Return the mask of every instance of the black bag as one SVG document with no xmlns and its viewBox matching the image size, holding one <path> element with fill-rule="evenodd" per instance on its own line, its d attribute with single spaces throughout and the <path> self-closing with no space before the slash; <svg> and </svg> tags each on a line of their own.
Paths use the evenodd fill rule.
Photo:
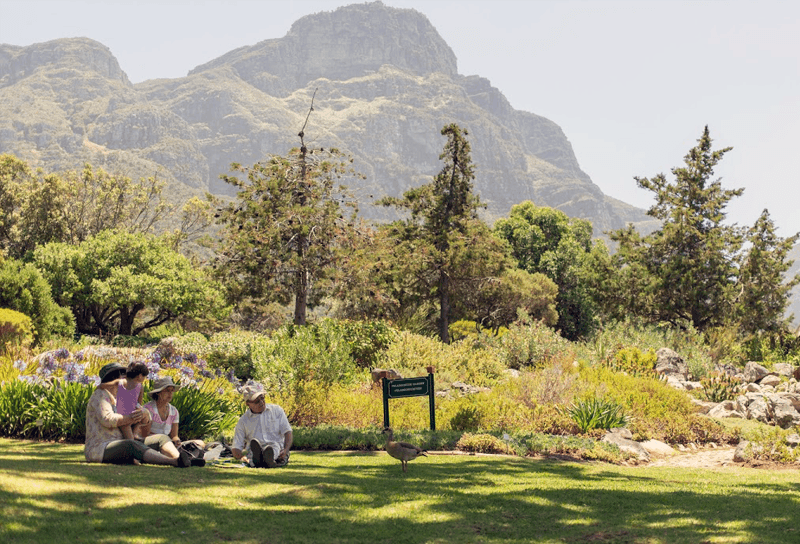
<svg viewBox="0 0 800 544">
<path fill-rule="evenodd" d="M 178 448 L 179 452 L 186 452 L 191 458 L 198 459 L 203 459 L 205 453 L 203 449 L 199 447 L 196 443 L 192 442 L 184 442 Z"/>
</svg>

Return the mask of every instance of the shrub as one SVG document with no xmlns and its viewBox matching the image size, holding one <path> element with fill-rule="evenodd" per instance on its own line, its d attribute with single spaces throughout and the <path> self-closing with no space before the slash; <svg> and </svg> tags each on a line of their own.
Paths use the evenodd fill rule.
<svg viewBox="0 0 800 544">
<path fill-rule="evenodd" d="M 52 440 L 64 440 L 81 442 L 85 440 L 86 412 L 89 399 L 94 391 L 94 387 L 75 382 L 69 382 L 59 379 L 53 386 L 45 389 L 45 393 L 32 408 L 37 414 L 36 420 L 29 425 L 30 430 L 36 428 L 36 433 L 39 437 Z"/>
<path fill-rule="evenodd" d="M 0 260 L 0 307 L 8 308 L 29 316 L 33 324 L 34 341 L 38 343 L 53 337 L 72 336 L 75 328 L 74 317 L 69 309 L 60 307 L 53 301 L 50 286 L 39 271 L 31 264 L 27 264 L 14 259 Z"/>
<path fill-rule="evenodd" d="M 601 399 L 593 398 L 591 399 L 581 400 L 571 405 L 567 410 L 571 418 L 584 433 L 588 432 L 595 429 L 610 429 L 616 427 L 622 427 L 626 426 L 628 419 L 623 410 L 622 406 L 612 401 Z"/>
<path fill-rule="evenodd" d="M 726 400 L 731 400 L 735 399 L 738 393 L 738 388 L 739 382 L 735 377 L 723 372 L 714 372 L 701 379 L 701 383 L 703 387 L 702 392 L 706 399 L 712 402 L 722 402 Z"/>
<path fill-rule="evenodd" d="M 34 410 L 39 399 L 44 393 L 43 386 L 20 380 L 12 380 L 0 384 L 0 434 L 13 437 L 24 437 L 32 435 L 32 424 L 38 419 Z"/>
<path fill-rule="evenodd" d="M 472 395 L 467 397 L 463 397 L 463 401 L 450 418 L 449 425 L 450 429 L 461 431 L 475 431 L 482 427 L 483 414 L 480 406 L 475 400 Z"/>
<path fill-rule="evenodd" d="M 652 377 L 656 375 L 654 369 L 657 358 L 654 350 L 650 349 L 644 352 L 634 347 L 623 347 L 617 351 L 611 359 L 605 362 L 605 366 L 616 372 L 621 372 L 635 376 Z"/>
<path fill-rule="evenodd" d="M 33 325 L 31 319 L 27 316 L 19 312 L 8 309 L 0 308 L 0 353 L 11 347 L 27 347 L 33 342 Z"/>
<path fill-rule="evenodd" d="M 259 336 L 255 333 L 243 331 L 225 331 L 213 335 L 209 340 L 204 357 L 211 368 L 226 371 L 233 371 L 236 377 L 245 381 L 256 376 L 256 365 L 252 358 L 251 351 L 253 340 Z"/>
<path fill-rule="evenodd" d="M 509 326 L 508 332 L 493 342 L 497 349 L 502 362 L 507 368 L 520 369 L 526 367 L 541 368 L 551 363 L 570 361 L 574 360 L 574 352 L 569 341 L 560 336 L 557 332 L 539 321 L 523 319 Z"/>
<path fill-rule="evenodd" d="M 477 434 L 465 433 L 457 443 L 456 448 L 463 451 L 479 453 L 510 453 L 510 449 L 509 445 L 499 438 L 489 434 Z"/>
<path fill-rule="evenodd" d="M 349 347 L 350 354 L 356 366 L 360 368 L 374 368 L 383 354 L 388 348 L 399 336 L 399 331 L 390 326 L 383 321 L 371 321 L 367 322 L 357 321 L 339 321 L 328 319 L 320 323 L 320 327 L 330 327 L 339 332 Z"/>
<path fill-rule="evenodd" d="M 244 412 L 244 406 L 227 395 L 217 393 L 217 388 L 213 381 L 209 381 L 199 388 L 190 387 L 182 388 L 175 392 L 171 403 L 177 408 L 180 417 L 179 432 L 182 439 L 204 439 L 222 434 L 234 428 L 240 414 Z"/>
</svg>

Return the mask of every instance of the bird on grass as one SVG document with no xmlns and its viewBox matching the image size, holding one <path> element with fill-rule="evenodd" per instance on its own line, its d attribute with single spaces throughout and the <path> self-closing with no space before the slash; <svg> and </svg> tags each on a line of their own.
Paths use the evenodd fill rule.
<svg viewBox="0 0 800 544">
<path fill-rule="evenodd" d="M 426 456 L 426 450 L 405 442 L 398 442 L 394 441 L 393 432 L 392 428 L 387 427 L 381 432 L 388 435 L 385 449 L 389 455 L 401 461 L 403 473 L 407 471 L 407 462 L 414 459 L 419 456 Z"/>
</svg>

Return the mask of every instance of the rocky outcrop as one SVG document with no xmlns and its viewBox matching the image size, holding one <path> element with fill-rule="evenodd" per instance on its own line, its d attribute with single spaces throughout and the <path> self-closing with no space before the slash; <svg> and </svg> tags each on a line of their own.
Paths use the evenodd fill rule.
<svg viewBox="0 0 800 544">
<path fill-rule="evenodd" d="M 207 190 L 216 194 L 232 194 L 235 190 L 218 179 L 233 163 L 252 164 L 271 154 L 284 154 L 296 144 L 315 92 L 314 111 L 306 131 L 306 142 L 314 146 L 335 147 L 354 156 L 354 166 L 367 178 L 344 180 L 359 200 L 361 215 L 378 220 L 394 219 L 394 210 L 371 205 L 385 194 L 395 196 L 430 179 L 441 169 L 442 127 L 455 121 L 468 131 L 476 169 L 475 190 L 487 204 L 484 220 L 507 216 L 511 206 L 527 199 L 593 222 L 596 234 L 632 223 L 649 232 L 656 225 L 643 211 L 606 196 L 580 168 L 568 138 L 556 123 L 532 113 L 515 110 L 499 90 L 483 77 L 459 75 L 454 53 L 423 14 L 372 1 L 298 19 L 285 36 L 232 51 L 192 70 L 186 77 L 131 84 L 107 47 L 85 38 L 59 40 L 23 47 L 0 45 L 0 98 L 5 108 L 0 120 L 0 153 L 11 153 L 49 171 L 79 168 L 86 162 L 133 178 L 157 175 L 168 184 L 167 194 L 188 196 Z"/>
</svg>

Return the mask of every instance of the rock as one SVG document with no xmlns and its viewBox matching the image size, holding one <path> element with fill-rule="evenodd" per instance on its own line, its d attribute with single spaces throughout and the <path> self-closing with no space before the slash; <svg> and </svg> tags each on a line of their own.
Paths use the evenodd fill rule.
<svg viewBox="0 0 800 544">
<path fill-rule="evenodd" d="M 747 382 L 757 382 L 769 374 L 769 371 L 763 366 L 755 362 L 750 361 L 746 364 L 743 372 L 744 376 L 744 380 Z"/>
<path fill-rule="evenodd" d="M 674 449 L 666 443 L 656 440 L 651 439 L 640 443 L 640 444 L 649 454 L 662 456 L 673 455 L 676 453 Z"/>
<path fill-rule="evenodd" d="M 755 454 L 759 453 L 764 449 L 757 444 L 754 444 L 748 441 L 741 441 L 737 446 L 734 453 L 733 461 L 741 463 L 752 460 Z"/>
<path fill-rule="evenodd" d="M 744 413 L 739 410 L 739 405 L 733 401 L 725 401 L 718 404 L 707 413 L 708 416 L 714 418 L 744 418 Z"/>
<path fill-rule="evenodd" d="M 712 409 L 717 406 L 717 403 L 709 401 L 705 401 L 698 399 L 694 398 L 690 398 L 690 400 L 700 414 L 707 414 Z"/>
<path fill-rule="evenodd" d="M 759 385 L 763 387 L 768 386 L 775 387 L 781 384 L 781 377 L 774 375 L 768 375 L 759 380 Z"/>
<path fill-rule="evenodd" d="M 688 366 L 684 359 L 674 351 L 668 348 L 660 348 L 656 353 L 657 358 L 655 366 L 655 369 L 658 374 L 663 374 L 667 376 L 674 376 L 681 382 L 689 380 L 689 373 Z"/>
<path fill-rule="evenodd" d="M 630 440 L 633 436 L 631 431 L 629 429 L 622 427 L 617 427 L 615 428 L 609 429 L 608 433 L 609 432 Z"/>
<path fill-rule="evenodd" d="M 751 402 L 747 407 L 747 411 L 746 415 L 747 419 L 754 419 L 763 423 L 769 424 L 772 416 L 770 403 L 766 399 L 762 397 Z"/>
<path fill-rule="evenodd" d="M 753 383 L 748 383 L 745 387 L 745 391 L 750 392 L 761 392 L 761 387 L 759 384 Z"/>
<path fill-rule="evenodd" d="M 787 444 L 791 447 L 795 447 L 800 446 L 800 436 L 796 433 L 794 433 L 787 436 L 786 439 Z"/>
<path fill-rule="evenodd" d="M 646 449 L 639 443 L 621 436 L 620 434 L 609 432 L 603 437 L 602 441 L 609 443 L 616 444 L 622 452 L 629 453 L 635 455 L 638 460 L 643 461 L 649 460 L 650 456 Z"/>
<path fill-rule="evenodd" d="M 788 363 L 774 363 L 773 366 L 773 372 L 780 376 L 788 377 L 792 377 L 794 369 L 793 365 Z"/>
<path fill-rule="evenodd" d="M 695 381 L 684 381 L 683 384 L 684 388 L 688 391 L 703 389 L 704 389 L 703 385 L 699 382 Z"/>
<path fill-rule="evenodd" d="M 504 370 L 503 369 L 503 374 L 510 378 L 515 379 L 520 377 L 520 371 L 516 369 L 508 368 Z"/>
<path fill-rule="evenodd" d="M 781 402 L 776 403 L 773 407 L 773 415 L 776 425 L 780 426 L 783 429 L 789 429 L 796 425 L 800 425 L 800 414 L 788 399 L 781 399 Z"/>
</svg>

